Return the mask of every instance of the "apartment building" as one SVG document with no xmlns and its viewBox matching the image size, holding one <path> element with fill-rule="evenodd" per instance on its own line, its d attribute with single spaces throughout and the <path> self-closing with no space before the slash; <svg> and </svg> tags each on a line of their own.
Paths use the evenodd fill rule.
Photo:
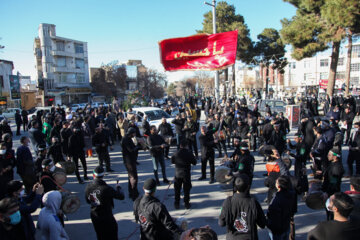
<svg viewBox="0 0 360 240">
<path fill-rule="evenodd" d="M 88 102 L 91 94 L 91 88 L 89 82 L 88 57 L 88 51 L 86 42 L 71 39 L 57 36 L 56 33 L 56 26 L 52 24 L 47 24 L 43 23 L 39 25 L 38 36 L 34 42 L 34 52 L 36 63 L 38 85 L 40 86 L 40 89 L 43 96 L 43 105 L 60 104 L 67 104 Z"/>
</svg>

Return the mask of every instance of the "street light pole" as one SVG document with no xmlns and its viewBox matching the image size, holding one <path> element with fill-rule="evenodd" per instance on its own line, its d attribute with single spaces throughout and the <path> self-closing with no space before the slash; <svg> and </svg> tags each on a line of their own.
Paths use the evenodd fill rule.
<svg viewBox="0 0 360 240">
<path fill-rule="evenodd" d="M 215 34 L 217 30 L 216 29 L 216 0 L 213 0 L 212 3 L 205 2 L 205 4 L 206 4 L 212 7 L 213 19 L 213 33 Z M 215 88 L 215 99 L 219 100 L 219 72 L 217 71 L 215 71 L 215 84 L 214 82 Z"/>
</svg>

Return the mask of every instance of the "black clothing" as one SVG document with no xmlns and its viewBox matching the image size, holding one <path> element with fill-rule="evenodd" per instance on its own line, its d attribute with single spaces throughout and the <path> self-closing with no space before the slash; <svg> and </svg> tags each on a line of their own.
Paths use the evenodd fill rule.
<svg viewBox="0 0 360 240">
<path fill-rule="evenodd" d="M 276 193 L 275 197 L 270 204 L 268 209 L 267 218 L 268 219 L 267 223 L 267 227 L 271 230 L 273 234 L 282 234 L 290 229 L 290 221 L 291 217 L 293 217 L 297 210 L 297 197 L 294 191 L 286 191 L 282 190 L 282 191 Z"/>
<path fill-rule="evenodd" d="M 148 136 L 149 134 L 150 136 L 150 125 L 148 121 L 144 120 L 143 119 L 142 126 L 143 130 L 143 134 Z"/>
<path fill-rule="evenodd" d="M 118 239 L 117 232 L 117 223 L 113 215 L 112 210 L 114 206 L 113 199 L 124 200 L 124 195 L 119 187 L 117 190 L 105 184 L 107 183 L 101 179 L 96 178 L 93 182 L 87 185 L 85 191 L 85 196 L 86 200 L 91 206 L 91 219 L 95 229 L 97 235 L 97 239 L 102 239 L 106 240 L 111 239 Z"/>
<path fill-rule="evenodd" d="M 349 170 L 349 174 L 350 176 L 353 175 L 353 166 L 354 160 L 356 163 L 356 171 L 355 173 L 356 175 L 360 175 L 360 131 L 353 132 L 349 140 L 349 152 L 347 162 Z"/>
<path fill-rule="evenodd" d="M 250 187 L 252 182 L 254 169 L 255 160 L 253 156 L 251 155 L 249 151 L 245 151 L 247 152 L 244 154 L 239 155 L 239 157 L 235 167 L 235 169 L 234 171 L 239 173 L 240 174 L 245 174 L 249 177 L 250 183 Z"/>
<path fill-rule="evenodd" d="M 360 223 L 359 221 L 351 220 L 345 222 L 335 221 L 337 220 L 333 220 L 331 221 L 321 222 L 313 229 L 309 232 L 307 236 L 307 240 L 347 240 L 360 239 Z"/>
<path fill-rule="evenodd" d="M 64 160 L 62 152 L 62 147 L 60 142 L 55 142 L 50 146 L 48 151 L 47 154 L 47 158 L 49 158 L 53 160 L 54 164 L 58 163 L 59 162 L 64 161 Z"/>
<path fill-rule="evenodd" d="M 202 178 L 206 178 L 206 169 L 207 161 L 209 161 L 210 169 L 210 178 L 214 180 L 215 169 L 214 165 L 215 153 L 214 148 L 216 145 L 214 142 L 213 134 L 214 132 L 213 130 L 209 130 L 205 135 L 201 134 L 199 137 L 200 144 L 201 148 L 201 168 Z"/>
<path fill-rule="evenodd" d="M 345 193 L 349 195 L 352 199 L 354 202 L 354 207 L 352 211 L 351 210 L 350 218 L 351 218 L 355 219 L 360 220 L 360 192 L 352 191 L 345 191 Z"/>
<path fill-rule="evenodd" d="M 182 186 L 183 186 L 184 192 L 184 201 L 185 203 L 189 203 L 190 199 L 190 190 L 192 186 L 191 183 L 191 164 L 196 166 L 196 159 L 192 153 L 192 152 L 187 149 L 183 148 L 179 150 L 172 156 L 171 161 L 175 166 L 175 180 L 174 184 L 175 196 L 175 203 L 178 204 L 180 200 L 180 194 Z"/>
<path fill-rule="evenodd" d="M 11 226 L 11 228 L 9 230 L 5 228 L 4 223 L 0 222 L 0 235 L 2 240 L 25 240 L 29 239 L 25 234 L 24 228 L 25 220 L 23 219 L 22 218 L 21 222 L 14 226 Z"/>
<path fill-rule="evenodd" d="M 185 119 L 183 118 L 179 118 L 181 119 L 175 119 L 171 122 L 175 125 L 175 130 L 177 134 L 183 135 L 183 130 L 182 130 L 184 126 L 185 123 Z"/>
<path fill-rule="evenodd" d="M 44 193 L 46 193 L 50 191 L 57 190 L 58 190 L 56 182 L 51 172 L 43 171 L 38 174 L 39 181 L 44 187 Z"/>
<path fill-rule="evenodd" d="M 60 130 L 60 134 L 61 138 L 60 138 L 62 147 L 62 151 L 67 157 L 69 154 L 69 139 L 72 134 L 72 132 L 70 128 L 63 128 Z"/>
<path fill-rule="evenodd" d="M 138 147 L 136 147 L 129 135 L 125 135 L 122 140 L 121 144 L 122 148 L 123 158 L 124 164 L 127 170 L 128 174 L 128 185 L 129 197 L 135 200 L 138 196 L 139 195 L 137 187 L 138 179 L 137 168 L 136 164 Z"/>
<path fill-rule="evenodd" d="M 164 138 L 157 134 L 150 134 L 148 138 L 147 137 L 148 144 L 150 147 L 150 152 L 151 156 L 155 157 L 156 156 L 161 156 L 165 153 L 163 153 L 163 148 L 160 147 L 162 146 L 160 145 L 165 144 Z"/>
<path fill-rule="evenodd" d="M 306 145 L 304 141 L 301 142 L 296 144 L 295 146 L 290 143 L 288 144 L 291 149 L 296 149 L 296 154 L 289 154 L 295 158 L 295 175 L 298 179 L 302 174 L 302 169 L 305 167 L 308 154 L 310 154 L 305 150 L 307 150 Z"/>
<path fill-rule="evenodd" d="M 158 133 L 165 139 L 170 137 L 172 138 L 174 136 L 171 125 L 168 123 L 161 123 L 158 128 Z M 166 157 L 168 157 L 170 146 L 168 145 L 164 148 L 164 153 Z M 170 143 L 166 143 L 168 144 Z"/>
<path fill-rule="evenodd" d="M 17 126 L 17 130 L 16 135 L 20 135 L 20 129 L 23 122 L 21 117 L 20 113 L 17 113 L 16 111 L 15 116 L 15 122 Z"/>
<path fill-rule="evenodd" d="M 193 152 L 195 155 L 197 159 L 198 156 L 198 151 L 196 138 L 196 134 L 198 130 L 198 126 L 197 123 L 192 120 L 190 121 L 185 121 L 183 131 L 184 131 L 186 140 L 189 142 L 189 147 Z"/>
<path fill-rule="evenodd" d="M 270 136 L 270 138 L 268 142 L 266 142 L 270 145 L 273 145 L 278 151 L 280 155 L 283 153 L 286 148 L 286 134 L 280 130 L 278 132 L 274 130 L 273 130 Z"/>
<path fill-rule="evenodd" d="M 344 172 L 344 170 L 341 159 L 335 162 L 330 162 L 329 166 L 328 166 L 323 174 L 324 174 L 324 178 L 323 182 L 322 189 L 325 192 L 330 196 L 337 192 L 341 192 L 341 180 L 343 176 Z"/>
<path fill-rule="evenodd" d="M 227 226 L 227 232 L 226 239 L 232 240 L 233 239 L 240 239 L 249 240 L 247 239 L 258 240 L 257 225 L 262 228 L 264 228 L 266 223 L 266 219 L 263 211 L 260 205 L 256 199 L 245 193 L 234 193 L 234 195 L 227 198 L 224 202 L 222 206 L 221 211 L 219 218 L 219 226 Z"/>
<path fill-rule="evenodd" d="M 141 231 L 140 240 L 151 240 L 170 239 L 174 239 L 176 235 L 181 235 L 182 231 L 174 222 L 172 218 L 169 214 L 165 206 L 156 198 L 149 195 L 145 195 L 135 200 L 134 205 L 134 213 L 136 222 L 140 223 L 140 233 Z"/>
<path fill-rule="evenodd" d="M 96 152 L 98 156 L 99 164 L 102 167 L 105 161 L 106 169 L 109 170 L 110 170 L 110 158 L 108 150 L 108 147 L 110 144 L 109 138 L 107 134 L 106 133 L 105 129 L 103 129 L 99 132 L 96 132 L 92 139 L 92 143 L 94 147 L 95 145 Z"/>
<path fill-rule="evenodd" d="M 79 158 L 82 164 L 85 178 L 87 177 L 87 168 L 85 156 L 84 147 L 85 147 L 83 133 L 80 131 L 70 136 L 69 141 L 69 146 L 68 151 L 69 157 L 71 157 L 75 164 L 75 173 L 77 178 L 80 183 L 81 181 L 78 164 Z"/>
<path fill-rule="evenodd" d="M 44 145 L 46 144 L 45 139 L 46 135 L 41 132 L 40 128 L 33 128 L 33 127 L 29 130 L 28 134 L 29 138 L 30 139 L 33 150 L 37 153 L 38 152 L 38 148 L 40 145 Z"/>
</svg>

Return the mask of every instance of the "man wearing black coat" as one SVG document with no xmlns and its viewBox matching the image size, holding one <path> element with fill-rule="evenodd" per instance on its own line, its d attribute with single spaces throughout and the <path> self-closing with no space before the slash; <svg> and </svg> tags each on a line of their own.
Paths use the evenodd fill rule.
<svg viewBox="0 0 360 240">
<path fill-rule="evenodd" d="M 184 136 L 184 131 L 182 130 L 184 126 L 185 120 L 184 114 L 178 114 L 172 122 L 175 126 L 176 136 L 177 143 L 177 147 L 178 151 L 180 147 L 180 142 L 181 142 Z"/>
<path fill-rule="evenodd" d="M 84 149 L 85 144 L 84 143 L 84 137 L 82 133 L 80 128 L 74 128 L 73 130 L 73 134 L 70 136 L 69 141 L 69 149 L 68 147 L 69 153 L 69 157 L 71 157 L 73 162 L 75 163 L 75 173 L 79 183 L 82 184 L 84 183 L 80 176 L 78 167 L 79 161 L 80 158 L 80 162 L 81 161 L 84 173 L 84 179 L 88 181 L 87 172 L 87 168 Z"/>
<path fill-rule="evenodd" d="M 215 154 L 214 148 L 216 147 L 216 143 L 213 138 L 214 130 L 210 129 L 209 131 L 205 126 L 201 126 L 201 133 L 199 137 L 200 144 L 201 148 L 201 177 L 197 180 L 202 180 L 206 179 L 206 169 L 207 163 L 209 160 L 210 170 L 210 179 L 209 183 L 211 184 L 215 181 L 214 177 L 215 173 L 215 168 L 214 164 Z"/>
<path fill-rule="evenodd" d="M 187 150 L 187 141 L 183 140 L 180 144 L 180 149 L 172 156 L 171 161 L 175 166 L 175 180 L 174 184 L 175 196 L 175 200 L 174 205 L 176 209 L 179 209 L 180 197 L 181 188 L 183 187 L 184 191 L 184 200 L 185 208 L 188 209 L 190 208 L 190 190 L 192 186 L 191 181 L 191 164 L 196 166 L 196 159 L 191 151 Z"/>
<path fill-rule="evenodd" d="M 159 125 L 158 130 L 158 131 L 162 137 L 163 137 L 167 144 L 165 148 L 164 149 L 164 154 L 167 159 L 169 159 L 169 155 L 168 157 L 171 141 L 171 140 L 174 135 L 171 125 L 168 122 L 167 124 L 166 118 L 162 118 L 162 123 Z M 168 140 L 169 138 L 170 140 L 170 141 Z"/>
<path fill-rule="evenodd" d="M 198 132 L 197 123 L 194 121 L 193 121 L 191 116 L 189 114 L 187 117 L 187 120 L 185 121 L 183 129 L 182 129 L 185 133 L 185 138 L 188 142 L 189 144 L 189 150 L 190 148 L 195 155 L 197 159 L 198 157 L 198 151 L 196 138 L 197 130 Z"/>
<path fill-rule="evenodd" d="M 85 196 L 87 203 L 91 205 L 91 218 L 98 240 L 118 240 L 118 226 L 112 212 L 114 205 L 113 199 L 124 200 L 124 195 L 119 184 L 117 184 L 115 189 L 106 184 L 107 183 L 103 180 L 104 174 L 104 170 L 101 166 L 97 166 L 93 172 L 94 181 L 86 186 L 85 192 Z"/>
<path fill-rule="evenodd" d="M 360 175 L 360 122 L 356 122 L 354 125 L 356 130 L 352 133 L 350 138 L 349 141 L 349 153 L 347 161 L 349 172 L 349 176 L 352 176 L 353 174 L 353 165 L 355 160 L 356 168 L 356 172 L 355 170 L 356 175 Z"/>
<path fill-rule="evenodd" d="M 128 185 L 129 197 L 134 201 L 138 196 L 139 195 L 137 187 L 138 180 L 137 165 L 136 167 L 137 155 L 138 147 L 136 146 L 132 140 L 132 138 L 136 136 L 136 130 L 133 128 L 129 128 L 127 133 L 126 134 L 123 138 L 121 144 L 124 164 L 128 173 Z"/>
<path fill-rule="evenodd" d="M 280 176 L 276 181 L 277 192 L 274 198 L 271 202 L 268 209 L 267 216 L 267 227 L 270 229 L 274 239 L 288 239 L 290 232 L 290 222 L 294 215 L 297 211 L 297 197 L 295 192 L 292 188 L 289 176 Z"/>
<path fill-rule="evenodd" d="M 17 168 L 17 172 L 20 176 L 24 184 L 27 193 L 30 193 L 34 184 L 36 183 L 35 168 L 31 152 L 28 146 L 30 141 L 28 137 L 22 136 L 20 140 L 21 146 L 19 146 L 16 152 L 17 162 L 16 160 Z"/>
<path fill-rule="evenodd" d="M 32 121 L 31 126 L 31 127 L 28 133 L 31 143 L 32 147 L 36 154 L 38 154 L 38 147 L 41 145 L 46 145 L 45 138 L 46 136 L 42 132 L 37 121 Z"/>
<path fill-rule="evenodd" d="M 69 139 L 72 134 L 72 130 L 69 127 L 69 122 L 65 121 L 62 124 L 62 129 L 60 131 L 61 140 L 62 152 L 66 157 L 69 157 Z"/>
<path fill-rule="evenodd" d="M 273 126 L 274 126 L 274 130 L 273 130 L 267 143 L 270 145 L 273 145 L 278 151 L 280 155 L 283 153 L 286 148 L 286 134 L 282 131 L 280 129 L 280 122 L 278 121 L 276 121 Z"/>
<path fill-rule="evenodd" d="M 157 184 L 155 180 L 150 178 L 150 179 L 145 180 L 143 188 L 145 193 L 145 195 L 136 199 L 133 206 L 134 210 L 135 219 L 140 225 L 140 239 L 143 240 L 178 239 L 182 232 L 182 230 L 177 226 L 167 210 L 165 205 L 160 202 L 156 197 L 154 197 L 156 190 L 156 186 Z"/>
<path fill-rule="evenodd" d="M 16 135 L 19 136 L 20 134 L 20 129 L 23 122 L 21 116 L 20 111 L 18 110 L 16 110 L 15 117 L 15 121 L 17 128 Z"/>
<path fill-rule="evenodd" d="M 22 116 L 23 128 L 24 131 L 28 131 L 28 113 L 24 108 L 21 113 Z"/>
<path fill-rule="evenodd" d="M 106 133 L 104 128 L 100 127 L 95 128 L 95 134 L 92 139 L 92 143 L 94 147 L 95 145 L 96 152 L 98 156 L 99 164 L 102 167 L 105 161 L 106 171 L 109 172 L 113 172 L 113 171 L 110 166 L 110 158 L 109 154 L 108 147 L 110 144 L 109 137 Z"/>
<path fill-rule="evenodd" d="M 249 191 L 249 180 L 247 176 L 242 174 L 235 179 L 234 186 L 235 193 L 224 201 L 222 206 L 221 211 L 219 218 L 219 225 L 227 228 L 227 232 L 226 239 L 232 240 L 238 239 L 242 239 L 246 240 L 250 239 L 254 240 L 258 240 L 258 236 L 257 227 L 264 228 L 266 223 L 266 219 L 263 211 L 258 201 L 254 197 L 250 196 Z"/>
<path fill-rule="evenodd" d="M 353 121 L 355 116 L 354 112 L 351 112 L 350 107 L 346 107 L 344 112 L 341 117 L 342 125 L 341 130 L 344 137 L 346 131 L 346 135 L 345 144 L 348 144 L 350 138 L 351 128 L 352 130 Z"/>
</svg>

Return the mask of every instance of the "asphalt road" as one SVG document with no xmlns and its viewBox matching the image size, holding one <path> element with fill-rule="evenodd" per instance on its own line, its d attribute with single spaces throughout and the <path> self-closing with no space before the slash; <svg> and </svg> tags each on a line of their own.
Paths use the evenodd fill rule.
<svg viewBox="0 0 360 240">
<path fill-rule="evenodd" d="M 225 239 L 226 229 L 218 226 L 218 218 L 222 203 L 229 193 L 225 192 L 221 187 L 219 183 L 212 184 L 208 184 L 208 180 L 202 181 L 197 180 L 200 176 L 200 161 L 196 166 L 192 168 L 192 184 L 191 197 L 192 209 L 185 210 L 182 200 L 179 210 L 174 209 L 174 190 L 173 185 L 168 186 L 164 184 L 158 188 L 156 195 L 166 206 L 172 217 L 185 217 L 188 221 L 190 228 L 208 225 L 217 232 L 219 239 Z M 133 213 L 133 201 L 128 197 L 127 188 L 127 173 L 122 161 L 119 141 L 110 152 L 112 168 L 116 171 L 105 176 L 104 180 L 113 187 L 118 179 L 127 197 L 121 201 L 115 200 L 115 206 L 113 210 L 114 215 L 118 223 L 118 233 L 119 239 L 139 239 L 139 232 L 138 225 L 135 223 Z M 97 238 L 91 222 L 90 215 L 90 206 L 85 202 L 84 191 L 86 184 L 82 185 L 78 184 L 75 174 L 68 176 L 68 181 L 63 187 L 78 195 L 81 201 L 81 205 L 79 209 L 76 213 L 67 215 L 68 220 L 65 223 L 65 228 L 71 239 L 83 239 L 92 240 Z M 295 216 L 296 235 L 296 239 L 305 239 L 308 232 L 320 221 L 326 221 L 326 216 L 324 210 L 315 211 L 308 208 L 304 203 L 299 201 L 298 206 L 298 212 Z M 254 154 L 256 160 L 255 169 L 255 175 L 253 181 L 251 192 L 260 202 L 265 213 L 267 210 L 267 205 L 262 202 L 266 196 L 267 189 L 264 185 L 265 164 L 262 157 L 255 153 Z M 139 160 L 140 164 L 138 167 L 139 180 L 138 189 L 142 194 L 142 186 L 144 181 L 148 178 L 153 176 L 152 164 L 150 156 L 148 152 L 141 151 L 139 154 Z M 90 177 L 91 172 L 97 165 L 97 157 L 87 158 L 88 172 Z M 173 179 L 174 175 L 174 166 L 166 159 L 166 171 L 169 179 Z M 259 239 L 268 239 L 268 233 L 266 229 L 259 229 Z M 343 162 L 346 170 L 346 161 L 348 152 L 348 148 L 344 146 L 343 153 Z M 349 179 L 343 179 L 342 189 L 344 191 L 349 189 Z M 14 136 L 14 147 L 19 146 L 19 137 Z M 33 214 L 33 218 L 36 222 L 39 210 Z M 219 166 L 221 159 L 216 159 L 216 166 Z M 176 147 L 172 146 L 170 152 L 176 151 Z M 209 178 L 209 166 L 206 173 Z M 163 176 L 159 173 L 160 181 Z M 13 131 L 16 129 L 12 126 Z"/>
</svg>

